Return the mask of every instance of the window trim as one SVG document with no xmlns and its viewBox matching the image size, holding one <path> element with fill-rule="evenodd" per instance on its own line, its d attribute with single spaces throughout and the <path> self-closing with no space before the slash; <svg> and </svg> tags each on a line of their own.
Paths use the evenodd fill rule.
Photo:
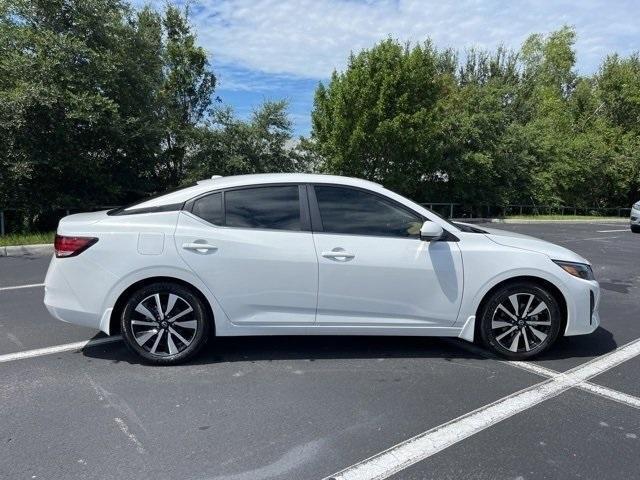
<svg viewBox="0 0 640 480">
<path fill-rule="evenodd" d="M 270 231 L 277 232 L 311 232 L 311 227 L 309 213 L 309 206 L 307 198 L 306 185 L 296 182 L 280 182 L 276 183 L 270 183 L 238 186 L 208 191 L 201 194 L 186 201 L 182 210 L 190 213 L 200 220 L 211 226 L 218 228 L 224 228 L 248 230 Z M 298 204 L 300 216 L 300 230 L 269 228 L 243 227 L 226 225 L 226 202 L 225 193 L 231 191 L 273 187 L 281 187 L 284 186 L 290 187 L 298 186 Z M 193 209 L 195 202 L 205 197 L 219 193 L 222 193 L 222 224 L 220 225 L 209 222 L 205 219 L 194 214 Z"/>
</svg>

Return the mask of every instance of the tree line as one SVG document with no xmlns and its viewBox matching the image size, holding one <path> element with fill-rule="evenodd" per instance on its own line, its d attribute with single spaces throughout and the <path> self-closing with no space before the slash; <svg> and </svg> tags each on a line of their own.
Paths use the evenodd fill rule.
<svg viewBox="0 0 640 480">
<path fill-rule="evenodd" d="M 501 48 L 492 51 L 470 50 L 461 55 L 450 49 L 438 50 L 432 43 L 406 44 L 387 38 L 371 48 L 351 55 L 345 71 L 337 72 L 316 88 L 310 137 L 295 139 L 286 101 L 264 102 L 249 119 L 241 119 L 216 93 L 216 77 L 207 52 L 199 45 L 186 8 L 169 5 L 159 12 L 148 6 L 137 10 L 121 0 L 0 0 L 0 207 L 20 208 L 22 217 L 15 228 L 35 228 L 57 208 L 122 204 L 209 176 L 282 171 L 313 171 L 355 176 L 376 181 L 419 201 L 448 201 L 472 204 L 536 203 L 593 207 L 626 205 L 639 197 L 640 169 L 640 57 L 608 55 L 593 75 L 578 75 L 575 66 L 575 31 L 568 26 L 547 35 L 531 35 L 517 52 Z"/>
</svg>

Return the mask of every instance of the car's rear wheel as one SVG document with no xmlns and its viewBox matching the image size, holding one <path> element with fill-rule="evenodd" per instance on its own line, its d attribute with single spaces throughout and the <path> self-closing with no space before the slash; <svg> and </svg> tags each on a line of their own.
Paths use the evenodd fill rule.
<svg viewBox="0 0 640 480">
<path fill-rule="evenodd" d="M 164 365 L 181 363 L 196 355 L 206 342 L 208 337 L 209 323 L 207 312 L 201 300 L 189 289 L 177 283 L 159 282 L 142 287 L 131 295 L 123 308 L 121 318 L 121 330 L 127 346 L 147 362 Z"/>
<path fill-rule="evenodd" d="M 480 323 L 481 338 L 486 347 L 498 354 L 509 359 L 519 360 L 533 357 L 540 354 L 552 345 L 558 336 L 562 320 L 561 312 L 557 301 L 553 295 L 544 288 L 534 283 L 525 282 L 507 285 L 494 292 L 485 304 L 481 314 Z"/>
</svg>

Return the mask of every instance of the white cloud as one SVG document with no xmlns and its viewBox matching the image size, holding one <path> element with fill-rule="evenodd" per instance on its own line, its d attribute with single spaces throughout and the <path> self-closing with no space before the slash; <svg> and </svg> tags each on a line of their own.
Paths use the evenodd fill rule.
<svg viewBox="0 0 640 480">
<path fill-rule="evenodd" d="M 192 7 L 193 21 L 197 28 L 200 43 L 211 53 L 214 66 L 231 67 L 266 73 L 316 79 L 326 79 L 334 68 L 343 69 L 349 52 L 368 47 L 389 36 L 405 41 L 421 41 L 430 36 L 439 47 L 453 47 L 461 50 L 470 46 L 492 48 L 500 44 L 515 48 L 531 33 L 553 30 L 566 23 L 577 27 L 579 37 L 577 46 L 579 66 L 582 70 L 593 71 L 603 56 L 613 50 L 625 54 L 638 47 L 640 12 L 636 1 L 536 1 L 532 0 L 503 2 L 498 1 L 462 0 L 453 2 L 409 0 L 356 1 L 352 0 L 199 0 Z M 253 88 L 252 84 L 230 75 L 229 83 L 240 88 Z"/>
</svg>

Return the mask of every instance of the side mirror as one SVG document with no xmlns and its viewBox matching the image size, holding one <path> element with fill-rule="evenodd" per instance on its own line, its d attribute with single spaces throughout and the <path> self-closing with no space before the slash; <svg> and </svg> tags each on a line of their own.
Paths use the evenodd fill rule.
<svg viewBox="0 0 640 480">
<path fill-rule="evenodd" d="M 430 221 L 425 221 L 420 230 L 420 238 L 425 241 L 437 241 L 443 236 L 444 232 L 443 228 L 438 224 L 434 222 Z"/>
</svg>

